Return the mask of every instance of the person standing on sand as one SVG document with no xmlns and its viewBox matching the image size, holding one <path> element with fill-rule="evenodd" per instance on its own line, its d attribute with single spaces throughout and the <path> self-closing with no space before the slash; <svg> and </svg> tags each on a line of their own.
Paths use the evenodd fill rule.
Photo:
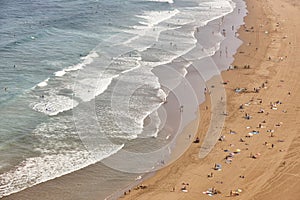
<svg viewBox="0 0 300 200">
<path fill-rule="evenodd" d="M 180 108 L 180 112 L 183 112 L 183 107 L 185 106 L 181 105 Z"/>
</svg>

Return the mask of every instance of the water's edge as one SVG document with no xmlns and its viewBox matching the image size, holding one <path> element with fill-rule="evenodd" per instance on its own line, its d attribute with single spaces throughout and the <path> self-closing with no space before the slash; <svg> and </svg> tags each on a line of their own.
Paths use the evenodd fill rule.
<svg viewBox="0 0 300 200">
<path fill-rule="evenodd" d="M 215 54 L 210 57 L 208 62 L 213 61 L 219 69 L 220 71 L 224 71 L 228 69 L 233 61 L 233 57 L 237 52 L 238 48 L 244 43 L 237 37 L 238 35 L 234 33 L 234 37 L 231 35 L 227 35 L 220 45 L 220 49 L 215 52 Z M 217 24 L 222 20 L 224 20 L 224 24 L 222 24 L 221 29 L 225 29 L 227 30 L 232 29 L 232 25 L 234 24 L 234 29 L 235 33 L 239 30 L 240 26 L 244 25 L 244 17 L 246 16 L 247 12 L 246 4 L 244 0 L 232 0 L 237 4 L 233 12 L 227 15 L 222 19 L 222 17 L 216 19 L 208 23 L 204 28 L 209 29 Z M 139 176 L 142 178 L 138 180 L 117 191 L 105 198 L 105 200 L 111 200 L 118 199 L 124 195 L 124 193 L 142 183 L 153 176 L 155 176 L 155 172 L 150 173 Z M 187 123 L 179 134 L 184 136 L 176 139 L 176 143 L 183 143 L 177 140 L 184 138 L 188 138 L 191 132 L 190 131 L 191 129 L 197 130 L 193 133 L 195 135 L 198 128 L 201 113 L 199 109 L 198 109 L 191 115 L 195 117 Z M 181 155 L 186 151 L 179 150 L 176 148 L 182 148 L 186 150 L 190 147 L 191 141 L 182 146 L 174 146 L 172 150 L 171 158 L 171 162 L 170 164 L 178 159 L 180 155 L 174 155 L 172 151 L 183 152 Z M 225 50 L 231 45 L 232 48 L 228 51 L 228 56 L 224 59 L 220 58 L 220 51 Z M 218 75 L 213 75 L 206 79 L 206 84 L 213 81 L 213 79 L 222 80 L 220 74 Z M 192 78 L 189 75 L 193 74 L 193 70 L 189 70 L 186 76 L 188 80 Z M 175 96 L 167 96 L 167 102 L 174 101 Z M 194 85 L 194 87 L 198 88 L 202 91 L 204 91 L 203 85 Z M 205 99 L 203 99 L 198 106 L 204 103 Z M 159 73 L 155 74 L 160 77 Z M 205 61 L 208 58 L 204 58 Z M 199 30 L 201 31 L 206 32 L 203 30 Z M 195 31 L 195 35 L 197 34 Z"/>
</svg>

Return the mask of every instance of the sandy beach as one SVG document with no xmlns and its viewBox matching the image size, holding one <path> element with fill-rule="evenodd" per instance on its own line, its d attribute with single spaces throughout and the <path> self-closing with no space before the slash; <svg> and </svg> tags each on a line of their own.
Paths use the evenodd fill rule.
<svg viewBox="0 0 300 200">
<path fill-rule="evenodd" d="M 299 31 L 299 2 L 291 0 L 282 1 L 278 0 L 268 1 L 257 0 L 253 1 L 247 0 L 247 8 L 249 13 L 245 19 L 245 25 L 239 29 L 239 37 L 244 43 L 238 50 L 232 65 L 235 69 L 222 72 L 223 80 L 227 81 L 225 86 L 226 90 L 227 107 L 225 124 L 222 130 L 222 136 L 211 152 L 204 159 L 199 159 L 199 151 L 203 140 L 209 129 L 211 114 L 206 108 L 211 106 L 210 96 L 206 96 L 207 101 L 199 107 L 201 115 L 200 125 L 201 129 L 196 133 L 200 140 L 200 144 L 194 144 L 174 163 L 159 171 L 151 178 L 143 182 L 145 189 L 133 189 L 120 199 L 137 199 L 141 200 L 158 199 L 212 199 L 222 199 L 226 197 L 234 197 L 238 199 L 300 199 L 300 177 L 299 148 L 300 138 L 298 134 L 299 130 L 299 97 L 299 85 L 298 81 L 299 71 Z"/>
</svg>

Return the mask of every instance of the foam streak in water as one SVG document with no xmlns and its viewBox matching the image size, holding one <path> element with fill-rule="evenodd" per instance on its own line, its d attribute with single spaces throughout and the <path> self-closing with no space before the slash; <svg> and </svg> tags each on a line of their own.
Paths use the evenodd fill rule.
<svg viewBox="0 0 300 200">
<path fill-rule="evenodd" d="M 147 0 L 153 2 L 166 3 L 172 4 L 175 2 L 172 0 Z"/>
</svg>

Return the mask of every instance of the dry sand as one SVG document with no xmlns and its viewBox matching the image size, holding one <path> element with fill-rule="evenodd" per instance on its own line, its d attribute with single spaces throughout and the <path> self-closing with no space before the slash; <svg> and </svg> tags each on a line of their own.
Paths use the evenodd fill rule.
<svg viewBox="0 0 300 200">
<path fill-rule="evenodd" d="M 157 172 L 154 176 L 143 183 L 148 188 L 133 190 L 121 199 L 137 199 L 141 200 L 156 199 L 222 199 L 229 196 L 231 190 L 241 189 L 240 195 L 233 198 L 240 199 L 300 199 L 300 155 L 299 116 L 299 85 L 298 78 L 300 74 L 299 45 L 300 38 L 299 3 L 293 0 L 247 0 L 249 15 L 245 18 L 246 25 L 239 30 L 240 38 L 245 42 L 238 50 L 233 65 L 238 69 L 227 71 L 222 73 L 224 80 L 230 80 L 226 86 L 228 115 L 222 133 L 225 137 L 224 141 L 218 142 L 210 154 L 203 159 L 199 159 L 200 144 L 194 144 L 175 162 L 169 166 Z M 204 108 L 211 105 L 209 99 L 200 108 L 201 115 L 200 128 L 197 133 L 202 141 L 210 123 L 210 111 Z M 240 154 L 234 154 L 231 164 L 225 163 L 224 157 L 240 148 Z M 222 192 L 211 197 L 202 193 L 210 187 Z M 241 93 L 233 92 L 236 87 L 247 88 L 247 92 Z M 222 165 L 222 171 L 213 170 L 215 162 Z M 260 131 L 258 135 L 248 136 L 252 130 Z M 183 183 L 188 183 L 187 192 L 182 192 Z M 279 101 L 283 104 L 277 104 L 272 110 L 270 104 Z M 252 117 L 248 120 L 244 118 L 246 113 Z M 258 93 L 254 93 L 254 88 L 260 88 Z M 250 157 L 250 155 L 260 155 L 255 159 Z M 249 65 L 251 69 L 244 69 L 245 65 Z M 259 109 L 264 109 L 264 113 L 258 113 Z M 229 134 L 231 129 L 237 134 Z M 212 171 L 213 177 L 207 177 Z M 274 133 L 267 132 L 274 129 Z M 243 104 L 243 109 L 238 108 Z M 241 137 L 244 142 L 240 141 Z"/>
</svg>

